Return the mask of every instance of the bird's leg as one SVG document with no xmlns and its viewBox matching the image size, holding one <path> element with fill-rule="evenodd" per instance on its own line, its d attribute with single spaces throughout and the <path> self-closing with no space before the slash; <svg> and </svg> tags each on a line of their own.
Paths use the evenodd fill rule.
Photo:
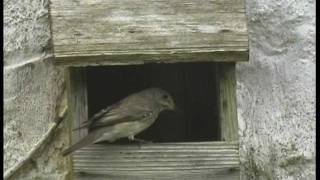
<svg viewBox="0 0 320 180">
<path fill-rule="evenodd" d="M 144 139 L 138 139 L 133 136 L 135 135 L 132 135 L 127 138 L 131 141 L 133 141 L 141 143 L 152 143 L 152 141 L 142 140 Z"/>
<path fill-rule="evenodd" d="M 134 142 L 135 140 L 134 135 L 130 135 L 128 138 L 129 141 Z M 141 149 L 141 144 L 140 143 L 136 144 L 138 145 L 139 149 Z"/>
<path fill-rule="evenodd" d="M 128 140 L 130 141 L 134 141 L 134 135 L 130 135 L 129 137 L 128 135 Z"/>
<path fill-rule="evenodd" d="M 152 141 L 151 141 L 140 139 L 135 138 L 134 141 L 136 141 L 142 143 L 152 143 Z"/>
</svg>

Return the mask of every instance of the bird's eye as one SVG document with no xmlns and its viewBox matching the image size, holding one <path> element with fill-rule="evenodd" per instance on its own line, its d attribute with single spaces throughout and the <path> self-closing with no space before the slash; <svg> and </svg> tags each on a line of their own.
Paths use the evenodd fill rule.
<svg viewBox="0 0 320 180">
<path fill-rule="evenodd" d="M 164 98 L 162 99 L 168 99 L 168 95 L 166 94 L 165 93 L 162 97 Z"/>
</svg>

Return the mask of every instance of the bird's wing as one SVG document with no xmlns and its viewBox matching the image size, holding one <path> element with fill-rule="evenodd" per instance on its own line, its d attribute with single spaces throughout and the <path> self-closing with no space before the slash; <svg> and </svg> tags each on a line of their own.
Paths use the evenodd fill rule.
<svg viewBox="0 0 320 180">
<path fill-rule="evenodd" d="M 90 123 L 89 129 L 91 130 L 96 128 L 109 126 L 120 123 L 134 121 L 138 121 L 143 120 L 146 115 L 150 113 L 150 111 L 146 109 L 138 108 L 137 106 L 133 107 L 128 107 L 122 106 L 124 107 L 119 107 L 115 109 L 111 109 L 107 112 L 100 115 L 99 118 L 95 119 L 91 125 Z"/>
<path fill-rule="evenodd" d="M 133 121 L 137 121 L 143 119 L 151 110 L 146 107 L 140 105 L 144 103 L 138 103 L 139 99 L 136 99 L 136 101 L 132 101 L 132 98 L 131 101 L 121 101 L 107 108 L 102 110 L 96 114 L 89 120 L 84 123 L 78 128 L 76 129 L 80 129 L 85 127 L 89 127 L 89 131 L 96 128 L 110 126 L 119 123 Z"/>
<path fill-rule="evenodd" d="M 106 108 L 101 110 L 89 119 L 81 123 L 80 127 L 73 129 L 73 131 L 88 127 L 92 124 L 97 120 L 104 116 L 105 116 L 105 114 L 109 112 L 112 109 L 117 109 L 115 108 L 119 107 L 120 103 L 121 102 L 116 103 Z"/>
<path fill-rule="evenodd" d="M 98 119 L 99 119 L 107 113 L 112 110 L 115 109 L 119 108 L 121 105 L 121 101 L 120 101 L 116 103 L 110 106 L 109 106 L 106 108 L 102 110 L 97 113 L 87 121 L 92 122 L 93 122 Z"/>
</svg>

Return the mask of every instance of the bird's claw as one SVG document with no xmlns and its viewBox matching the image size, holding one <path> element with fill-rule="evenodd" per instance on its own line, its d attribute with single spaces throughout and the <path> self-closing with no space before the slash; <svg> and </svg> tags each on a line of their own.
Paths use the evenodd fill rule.
<svg viewBox="0 0 320 180">
<path fill-rule="evenodd" d="M 147 144 L 154 143 L 152 141 L 140 139 L 134 139 L 134 141 L 145 144 Z"/>
<path fill-rule="evenodd" d="M 131 137 L 128 138 L 130 141 L 135 142 L 146 144 L 148 143 L 152 143 L 152 141 L 146 140 L 135 138 L 131 136 Z"/>
</svg>

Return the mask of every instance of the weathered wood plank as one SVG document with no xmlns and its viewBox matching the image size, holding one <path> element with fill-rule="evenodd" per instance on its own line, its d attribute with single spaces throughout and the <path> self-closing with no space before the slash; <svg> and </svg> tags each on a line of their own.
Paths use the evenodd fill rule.
<svg viewBox="0 0 320 180">
<path fill-rule="evenodd" d="M 74 129 L 80 126 L 80 124 L 88 119 L 88 106 L 86 80 L 86 76 L 85 69 L 72 67 L 73 68 L 69 68 L 69 97 L 70 115 L 71 113 L 70 119 L 73 123 L 72 124 L 72 129 Z M 72 137 L 72 142 L 74 143 L 78 141 L 87 134 L 87 129 L 83 129 L 75 131 L 74 130 Z"/>
<path fill-rule="evenodd" d="M 219 65 L 217 69 L 219 86 L 219 110 L 221 130 L 221 136 L 222 140 L 229 141 L 238 141 L 238 124 L 237 115 L 236 94 L 235 63 L 224 63 Z"/>
<path fill-rule="evenodd" d="M 180 179 L 184 178 L 191 179 L 198 178 L 207 179 L 237 179 L 239 174 L 239 165 L 238 142 L 196 142 L 188 143 L 172 143 L 138 144 L 117 145 L 103 144 L 97 144 L 86 147 L 79 150 L 74 154 L 74 170 L 77 174 L 77 179 L 89 178 L 98 179 L 112 178 L 117 179 L 163 179 L 176 178 Z"/>
<path fill-rule="evenodd" d="M 202 0 L 198 1 L 190 0 L 174 0 L 170 1 L 160 0 L 92 0 L 88 1 L 52 0 L 51 5 L 52 30 L 54 50 L 57 64 L 76 65 L 91 64 L 95 65 L 100 64 L 138 64 L 151 62 L 155 62 L 202 61 L 241 61 L 248 60 L 248 39 L 244 6 L 244 0 Z"/>
<path fill-rule="evenodd" d="M 222 168 L 220 169 L 199 170 L 197 171 L 191 170 L 169 171 L 129 171 L 127 172 L 123 171 L 109 172 L 103 175 L 99 174 L 89 174 L 85 173 L 81 174 L 77 173 L 75 178 L 78 180 L 115 180 L 113 179 L 129 180 L 182 180 L 180 179 L 187 180 L 234 180 L 239 179 L 239 169 L 226 169 Z"/>
</svg>

